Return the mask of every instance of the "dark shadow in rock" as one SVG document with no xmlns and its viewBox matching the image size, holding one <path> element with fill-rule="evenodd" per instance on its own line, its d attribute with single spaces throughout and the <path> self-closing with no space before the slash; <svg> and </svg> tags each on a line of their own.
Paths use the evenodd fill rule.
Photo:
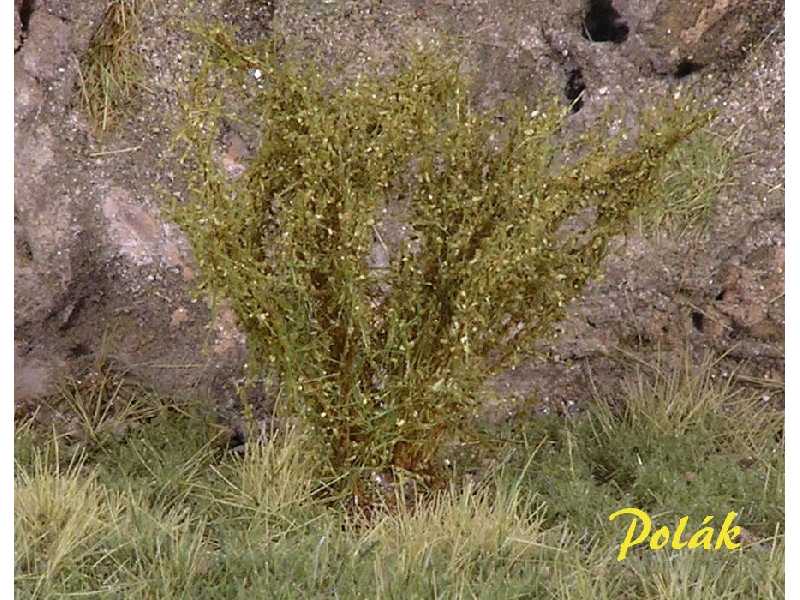
<svg viewBox="0 0 800 600">
<path fill-rule="evenodd" d="M 695 62 L 689 59 L 682 59 L 676 66 L 673 74 L 676 79 L 680 79 L 697 72 L 701 70 L 704 65 Z"/>
<path fill-rule="evenodd" d="M 28 240 L 24 238 L 22 234 L 15 232 L 15 236 L 14 240 L 16 253 L 26 261 L 32 262 L 34 258 L 32 248 Z"/>
<path fill-rule="evenodd" d="M 691 311 L 691 318 L 693 327 L 698 331 L 702 333 L 704 329 L 704 316 L 701 312 L 697 311 Z"/>
<path fill-rule="evenodd" d="M 223 5 L 228 13 L 237 16 L 240 22 L 237 32 L 237 38 L 246 43 L 251 43 L 268 37 L 272 32 L 275 9 L 275 0 L 225 0 Z"/>
<path fill-rule="evenodd" d="M 567 99 L 571 104 L 571 109 L 573 113 L 577 113 L 583 107 L 583 95 L 586 88 L 581 69 L 576 67 L 569 70 L 567 76 L 567 80 L 564 93 Z"/>
<path fill-rule="evenodd" d="M 594 42 L 612 42 L 618 45 L 626 40 L 629 32 L 629 28 L 626 22 L 621 19 L 621 15 L 613 6 L 611 0 L 589 0 L 589 7 L 584 19 L 583 37 Z"/>
<path fill-rule="evenodd" d="M 32 13 L 33 13 L 36 7 L 36 0 L 22 0 L 19 10 L 22 32 L 27 33 L 29 29 L 29 25 Z"/>
<path fill-rule="evenodd" d="M 92 353 L 91 349 L 83 343 L 77 343 L 69 348 L 67 353 L 68 357 L 74 359 L 86 356 Z"/>
</svg>

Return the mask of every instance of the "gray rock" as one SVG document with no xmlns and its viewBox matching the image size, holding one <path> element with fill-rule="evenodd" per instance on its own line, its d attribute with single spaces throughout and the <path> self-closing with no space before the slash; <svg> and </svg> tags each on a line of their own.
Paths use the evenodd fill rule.
<svg viewBox="0 0 800 600">
<path fill-rule="evenodd" d="M 14 12 L 14 48 L 15 52 L 18 50 L 22 43 L 22 23 L 20 17 L 18 7 L 19 3 L 17 0 Z"/>
<path fill-rule="evenodd" d="M 35 77 L 40 81 L 46 82 L 55 79 L 59 74 L 58 70 L 66 65 L 70 50 L 70 28 L 63 20 L 42 10 L 37 10 L 32 15 L 30 19 L 28 35 L 25 43 L 20 51 L 22 55 L 23 64 L 28 73 Z"/>
<path fill-rule="evenodd" d="M 14 385 L 15 403 L 27 403 L 55 392 L 62 378 L 66 372 L 66 366 L 64 362 L 57 359 L 48 360 L 23 354 L 15 344 L 14 370 L 15 376 Z"/>
<path fill-rule="evenodd" d="M 694 68 L 711 65 L 724 66 L 735 66 L 743 58 L 748 47 L 762 38 L 769 30 L 782 21 L 784 5 L 783 0 L 662 0 L 656 3 L 656 8 L 651 18 L 643 22 L 640 27 L 641 37 L 651 50 L 656 68 L 679 75 L 688 73 Z M 634 6 L 635 2 L 630 0 L 626 2 L 619 1 L 621 7 Z"/>
<path fill-rule="evenodd" d="M 36 114 L 42 105 L 44 100 L 44 96 L 40 85 L 33 76 L 28 73 L 23 67 L 21 57 L 17 56 L 14 62 L 14 91 L 15 105 L 14 109 L 15 127 L 20 125 L 30 117 Z"/>
</svg>

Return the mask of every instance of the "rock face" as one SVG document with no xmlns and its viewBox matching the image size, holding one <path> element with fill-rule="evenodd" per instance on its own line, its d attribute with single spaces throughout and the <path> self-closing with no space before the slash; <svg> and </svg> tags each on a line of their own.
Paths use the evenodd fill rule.
<svg viewBox="0 0 800 600">
<path fill-rule="evenodd" d="M 20 46 L 22 42 L 22 22 L 19 13 L 19 6 L 20 2 L 18 0 L 15 4 L 14 17 L 14 51 L 16 52 Z"/>
<path fill-rule="evenodd" d="M 638 112 L 656 96 L 680 94 L 687 86 L 709 92 L 720 111 L 719 136 L 738 131 L 736 181 L 721 193 L 707 235 L 694 241 L 628 238 L 608 262 L 606 279 L 592 285 L 563 324 L 563 336 L 549 348 L 555 360 L 529 362 L 498 380 L 500 388 L 568 405 L 586 398 L 587 381 L 619 378 L 618 368 L 607 357 L 614 348 L 649 351 L 688 343 L 698 352 L 710 347 L 749 364 L 758 376 L 782 372 L 783 284 L 783 129 L 782 2 L 767 0 L 467 0 L 439 4 L 405 0 L 388 3 L 356 2 L 346 11 L 323 2 L 310 20 L 306 3 L 254 3 L 243 0 L 198 0 L 191 9 L 160 2 L 143 12 L 138 50 L 146 60 L 146 89 L 117 131 L 98 138 L 76 103 L 77 65 L 104 13 L 106 0 L 15 0 L 15 399 L 20 404 L 50 393 L 63 376 L 78 372 L 104 354 L 118 367 L 164 393 L 202 394 L 224 404 L 236 395 L 230 389 L 242 372 L 246 343 L 228 306 L 212 312 L 195 292 L 197 269 L 186 239 L 168 220 L 168 199 L 184 199 L 179 163 L 170 146 L 178 112 L 177 93 L 193 65 L 187 35 L 162 26 L 169 19 L 218 18 L 241 26 L 240 35 L 253 40 L 276 26 L 353 70 L 388 60 L 405 40 L 432 37 L 443 31 L 466 32 L 464 59 L 473 72 L 479 102 L 487 107 L 512 96 L 532 97 L 546 89 L 575 101 L 567 127 L 580 131 L 608 107 L 621 108 L 623 125 L 633 126 Z M 232 177 L 246 167 L 248 146 L 233 134 L 221 142 L 220 160 Z"/>
<path fill-rule="evenodd" d="M 30 17 L 25 51 L 22 56 L 23 65 L 27 72 L 34 74 L 42 80 L 50 81 L 56 78 L 58 74 L 58 69 L 64 69 L 70 49 L 70 28 L 68 24 L 58 17 L 40 10 L 34 12 Z"/>
<path fill-rule="evenodd" d="M 127 143 L 123 136 L 110 141 L 97 139 L 77 106 L 77 59 L 83 54 L 105 11 L 106 0 L 42 0 L 32 3 L 15 3 L 15 402 L 23 405 L 53 392 L 63 377 L 78 373 L 103 356 L 121 370 L 164 393 L 202 394 L 225 400 L 244 361 L 244 341 L 229 314 L 221 323 L 192 293 L 194 284 L 191 252 L 182 233 L 162 216 L 152 172 L 144 173 L 125 161 L 128 152 L 141 151 L 142 143 Z M 140 152 L 137 165 L 153 166 L 155 155 Z"/>
<path fill-rule="evenodd" d="M 688 2 L 662 1 L 658 3 L 653 18 L 645 24 L 642 35 L 646 42 L 657 56 L 657 63 L 660 68 L 680 75 L 694 68 L 726 62 L 736 64 L 743 58 L 748 48 L 756 43 L 782 20 L 783 2 L 778 0 L 700 0 Z"/>
</svg>

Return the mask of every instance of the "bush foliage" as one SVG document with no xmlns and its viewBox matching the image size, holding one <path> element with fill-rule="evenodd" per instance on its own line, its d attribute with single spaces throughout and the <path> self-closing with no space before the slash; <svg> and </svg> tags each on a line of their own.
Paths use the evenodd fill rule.
<svg viewBox="0 0 800 600">
<path fill-rule="evenodd" d="M 255 369 L 279 375 L 281 407 L 306 419 L 333 474 L 353 481 L 359 494 L 366 472 L 433 474 L 437 449 L 455 432 L 468 427 L 485 377 L 509 366 L 552 332 L 568 304 L 597 273 L 612 238 L 625 231 L 632 210 L 649 200 L 669 152 L 709 118 L 687 106 L 661 111 L 642 127 L 632 151 L 601 137 L 601 127 L 567 154 L 561 133 L 567 113 L 555 103 L 508 103 L 487 114 L 476 110 L 458 62 L 438 46 L 410 49 L 404 63 L 384 77 L 349 77 L 336 86 L 319 67 L 282 58 L 275 45 L 243 47 L 226 31 L 218 27 L 200 35 L 205 54 L 185 101 L 186 126 L 182 132 L 192 198 L 176 207 L 176 218 L 190 237 L 202 274 L 202 285 L 215 298 L 229 300 L 247 336 Z M 238 121 L 259 131 L 257 149 L 241 177 L 228 177 L 216 158 L 223 129 Z"/>
</svg>

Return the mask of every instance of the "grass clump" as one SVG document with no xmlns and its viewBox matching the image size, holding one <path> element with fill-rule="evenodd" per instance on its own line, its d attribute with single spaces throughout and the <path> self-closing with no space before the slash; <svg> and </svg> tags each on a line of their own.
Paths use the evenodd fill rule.
<svg viewBox="0 0 800 600">
<path fill-rule="evenodd" d="M 704 231 L 711 216 L 718 195 L 731 184 L 734 153 L 740 132 L 724 137 L 705 129 L 695 133 L 674 151 L 664 165 L 662 175 L 655 191 L 658 201 L 650 203 L 640 211 L 641 228 L 648 233 L 664 232 L 679 237 L 687 233 Z"/>
<path fill-rule="evenodd" d="M 121 113 L 129 107 L 136 92 L 141 88 L 143 64 L 141 56 L 136 47 L 139 31 L 138 16 L 146 0 L 109 0 L 104 16 L 79 64 L 79 82 L 82 107 L 99 132 L 105 132 L 113 126 Z"/>
<path fill-rule="evenodd" d="M 58 457 L 53 458 L 45 451 L 38 450 L 33 453 L 32 465 L 17 469 L 17 484 L 15 492 L 15 561 L 18 578 L 29 584 L 34 594 L 58 573 L 69 570 L 95 551 L 104 530 L 119 514 L 120 505 L 107 497 L 92 474 L 82 474 L 83 461 L 81 457 L 71 461 L 65 468 L 60 466 Z"/>
<path fill-rule="evenodd" d="M 408 59 L 386 78 L 359 77 L 334 88 L 318 67 L 279 59 L 273 47 L 242 47 L 224 29 L 203 32 L 202 66 L 185 100 L 186 127 L 183 131 L 192 199 L 176 208 L 176 218 L 191 239 L 202 273 L 203 286 L 215 297 L 229 300 L 248 336 L 254 368 L 278 372 L 282 407 L 305 418 L 332 476 L 345 476 L 360 496 L 369 495 L 362 484 L 366 474 L 387 469 L 435 478 L 437 451 L 445 439 L 467 429 L 485 377 L 509 366 L 552 332 L 566 305 L 597 275 L 611 239 L 626 229 L 632 211 L 650 198 L 670 152 L 708 119 L 685 106 L 661 112 L 643 130 L 635 150 L 611 152 L 599 133 L 582 139 L 581 158 L 559 168 L 564 148 L 557 142 L 565 111 L 545 102 L 536 109 L 514 101 L 487 115 L 473 110 L 468 83 L 456 62 L 438 47 L 410 51 Z M 240 178 L 229 179 L 216 161 L 218 139 L 238 118 L 260 135 L 255 155 Z"/>
<path fill-rule="evenodd" d="M 688 363 L 675 370 L 655 364 L 628 383 L 625 397 L 612 403 L 598 399 L 586 415 L 565 427 L 559 419 L 540 420 L 534 428 L 525 423 L 526 447 L 537 447 L 538 459 L 526 470 L 529 484 L 550 507 L 546 523 L 570 522 L 578 533 L 620 528 L 606 521 L 608 514 L 623 506 L 639 507 L 671 527 L 680 516 L 689 515 L 691 523 L 700 523 L 706 515 L 722 515 L 730 511 L 738 512 L 737 523 L 745 527 L 751 540 L 768 538 L 782 528 L 784 490 L 783 417 L 756 396 L 733 387 L 730 381 L 716 381 L 713 377 L 714 361 L 708 360 L 696 367 Z"/>
</svg>

